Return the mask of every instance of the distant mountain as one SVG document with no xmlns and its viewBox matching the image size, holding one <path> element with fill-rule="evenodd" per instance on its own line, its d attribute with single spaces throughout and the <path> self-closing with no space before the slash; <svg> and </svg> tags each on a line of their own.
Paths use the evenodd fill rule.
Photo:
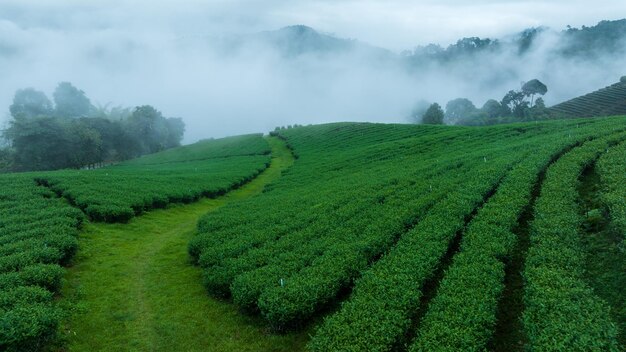
<svg viewBox="0 0 626 352">
<path fill-rule="evenodd" d="M 551 113 L 556 116 L 571 117 L 588 117 L 603 116 L 626 115 L 626 75 L 619 82 L 588 94 L 572 99 L 556 105 L 550 108 Z"/>
<path fill-rule="evenodd" d="M 588 27 L 584 26 L 580 29 L 570 27 L 563 32 L 563 38 L 560 50 L 563 55 L 570 56 L 578 56 L 593 57 L 598 56 L 606 52 L 623 52 L 626 48 L 626 19 L 612 21 L 601 21 L 596 26 Z"/>
<path fill-rule="evenodd" d="M 509 37 L 498 39 L 471 37 L 459 39 L 456 43 L 444 48 L 437 44 L 429 44 L 425 46 L 419 46 L 413 50 L 403 52 L 403 56 L 414 62 L 432 61 L 447 62 L 466 59 L 479 54 L 488 54 L 504 49 L 509 49 L 521 56 L 531 52 L 533 48 L 539 45 L 544 36 L 555 35 L 558 39 L 552 43 L 551 52 L 555 55 L 570 58 L 579 57 L 588 59 L 601 56 L 607 53 L 626 52 L 626 19 L 612 21 L 602 21 L 591 27 L 583 26 L 579 29 L 570 27 L 560 32 L 544 27 L 530 28 Z"/>
<path fill-rule="evenodd" d="M 329 35 L 320 33 L 310 27 L 302 25 L 295 25 L 286 27 L 273 31 L 267 31 L 257 34 L 254 39 L 264 42 L 278 49 L 287 56 L 295 56 L 313 53 L 340 53 L 355 49 L 361 44 L 353 40 L 343 39 Z"/>
<path fill-rule="evenodd" d="M 366 56 L 396 60 L 400 59 L 410 65 L 418 65 L 430 62 L 445 63 L 465 60 L 481 55 L 509 51 L 521 56 L 529 54 L 549 35 L 556 36 L 556 40 L 550 43 L 551 54 L 569 58 L 578 57 L 587 59 L 601 56 L 606 53 L 626 51 L 626 19 L 612 21 L 601 21 L 596 26 L 577 28 L 568 28 L 560 32 L 544 27 L 528 28 L 516 34 L 501 38 L 465 37 L 444 48 L 438 44 L 431 44 L 404 51 L 398 55 L 386 49 L 370 45 L 357 40 L 341 38 L 330 34 L 323 33 L 304 25 L 294 25 L 275 30 L 248 34 L 204 37 L 212 44 L 223 52 L 234 53 L 253 48 L 271 48 L 284 57 L 293 58 L 305 55 L 316 55 L 329 56 L 357 52 Z"/>
<path fill-rule="evenodd" d="M 332 55 L 338 55 L 357 52 L 364 55 L 381 58 L 391 58 L 396 56 L 391 51 L 377 47 L 352 39 L 339 38 L 332 35 L 323 33 L 304 25 L 293 25 L 276 30 L 244 35 L 230 35 L 219 37 L 209 37 L 209 41 L 225 52 L 232 53 L 244 50 L 257 48 L 261 50 L 269 48 L 288 58 L 293 58 L 305 55 L 325 56 Z"/>
</svg>

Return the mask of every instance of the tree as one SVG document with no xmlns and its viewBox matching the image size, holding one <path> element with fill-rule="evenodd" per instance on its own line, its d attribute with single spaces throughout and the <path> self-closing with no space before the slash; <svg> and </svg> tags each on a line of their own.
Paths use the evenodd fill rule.
<svg viewBox="0 0 626 352">
<path fill-rule="evenodd" d="M 542 95 L 542 96 L 548 92 L 547 86 L 540 81 L 536 79 L 532 79 L 522 85 L 522 92 L 525 97 L 530 97 L 530 107 L 534 106 L 534 96 L 537 94 Z"/>
<path fill-rule="evenodd" d="M 446 123 L 453 124 L 469 117 L 477 111 L 475 106 L 469 99 L 463 98 L 458 98 L 448 102 L 446 105 L 445 115 L 444 116 Z"/>
<path fill-rule="evenodd" d="M 179 146 L 183 136 L 185 127 L 182 119 L 178 118 L 165 119 L 160 112 L 148 104 L 136 108 L 126 122 L 129 132 L 132 136 L 139 144 L 139 150 L 140 154 L 157 152 L 172 147 Z"/>
<path fill-rule="evenodd" d="M 499 117 L 503 117 L 511 113 L 508 107 L 503 107 L 501 103 L 493 99 L 488 99 L 482 107 L 481 110 L 485 115 L 489 119 L 495 119 Z"/>
<path fill-rule="evenodd" d="M 550 109 L 546 108 L 544 100 L 540 97 L 535 101 L 535 103 L 530 109 L 530 113 L 532 120 L 549 118 L 550 116 Z"/>
<path fill-rule="evenodd" d="M 102 161 L 104 152 L 102 139 L 100 133 L 95 129 L 90 127 L 88 123 L 85 121 L 90 119 L 78 119 L 71 121 L 68 131 L 68 135 L 71 145 L 70 157 L 71 167 L 78 168 L 85 166 L 92 165 Z"/>
<path fill-rule="evenodd" d="M 14 156 L 13 165 L 16 171 L 27 171 L 50 170 L 70 167 L 72 165 L 71 161 L 71 142 L 67 133 L 68 129 L 67 123 L 62 119 L 51 117 L 37 117 L 33 118 L 17 117 L 10 122 L 10 126 L 5 132 L 5 138 L 11 141 L 14 152 Z"/>
<path fill-rule="evenodd" d="M 525 95 L 520 91 L 511 90 L 502 98 L 501 105 L 508 108 L 510 114 L 511 114 L 515 117 L 520 118 L 524 118 L 526 108 L 528 108 L 528 102 L 525 101 Z"/>
<path fill-rule="evenodd" d="M 422 124 L 443 124 L 444 113 L 441 107 L 438 103 L 432 103 L 426 111 L 422 117 Z"/>
<path fill-rule="evenodd" d="M 8 148 L 0 148 L 0 173 L 9 172 L 13 167 L 12 168 L 13 159 L 14 159 L 12 150 Z"/>
<path fill-rule="evenodd" d="M 34 117 L 51 115 L 53 110 L 51 102 L 43 92 L 30 88 L 17 90 L 14 96 L 13 102 L 9 109 L 12 116 L 16 117 L 20 116 L 29 118 Z"/>
<path fill-rule="evenodd" d="M 167 118 L 166 121 L 168 133 L 166 144 L 166 148 L 170 148 L 180 146 L 182 138 L 183 138 L 185 130 L 185 125 L 181 118 Z"/>
<path fill-rule="evenodd" d="M 61 82 L 54 93 L 54 99 L 57 104 L 55 112 L 51 103 L 43 93 L 30 88 L 17 91 L 10 109 L 13 117 L 8 123 L 8 127 L 2 129 L 0 141 L 0 172 L 10 169 L 17 171 L 26 171 L 49 170 L 73 167 L 78 168 L 106 161 L 124 160 L 145 154 L 159 151 L 180 145 L 185 129 L 185 125 L 181 118 L 166 118 L 152 106 L 146 105 L 135 108 L 132 112 L 128 108 L 101 106 L 93 107 L 84 93 L 67 82 Z"/>
<path fill-rule="evenodd" d="M 78 89 L 68 82 L 60 82 L 58 85 L 53 94 L 54 101 L 56 106 L 56 115 L 62 117 L 76 118 L 89 116 L 94 109 L 89 99 L 85 95 L 83 91 Z"/>
<path fill-rule="evenodd" d="M 422 122 L 422 118 L 424 114 L 430 105 L 430 103 L 424 100 L 419 100 L 413 107 L 409 116 L 409 119 L 411 123 L 413 123 L 418 124 Z"/>
</svg>

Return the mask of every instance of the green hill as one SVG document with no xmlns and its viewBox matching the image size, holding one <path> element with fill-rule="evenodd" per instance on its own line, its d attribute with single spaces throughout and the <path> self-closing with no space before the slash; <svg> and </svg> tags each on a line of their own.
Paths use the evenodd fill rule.
<svg viewBox="0 0 626 352">
<path fill-rule="evenodd" d="M 19 351 L 37 351 L 56 335 L 59 322 L 64 315 L 56 302 L 53 294 L 61 289 L 63 272 L 61 265 L 67 264 L 78 249 L 77 233 L 86 216 L 94 221 L 126 221 L 146 210 L 164 207 L 173 202 L 192 202 L 203 196 L 216 196 L 225 193 L 255 177 L 269 165 L 268 145 L 261 135 L 250 135 L 235 138 L 210 141 L 166 151 L 120 165 L 94 170 L 68 170 L 55 172 L 11 174 L 0 175 L 0 350 Z M 197 160 L 200 153 L 210 158 Z"/>
<path fill-rule="evenodd" d="M 551 107 L 550 110 L 555 116 L 572 117 L 585 117 L 626 115 L 626 76 L 621 78 L 620 82 L 614 84 L 593 92 L 564 102 Z"/>
<path fill-rule="evenodd" d="M 81 221 L 126 221 L 151 209 L 168 206 L 172 202 L 193 202 L 204 196 L 217 197 L 274 170 L 272 181 L 248 196 L 238 196 L 198 219 L 197 234 L 188 243 L 189 258 L 180 248 L 164 248 L 162 254 L 176 259 L 179 268 L 200 267 L 202 279 L 186 273 L 179 287 L 161 286 L 173 281 L 164 279 L 150 284 L 150 293 L 133 292 L 129 303 L 137 301 L 145 311 L 147 296 L 159 302 L 163 320 L 146 325 L 144 317 L 106 316 L 111 324 L 147 332 L 141 346 L 164 351 L 161 336 L 177 335 L 185 315 L 173 313 L 202 302 L 230 302 L 249 322 L 223 317 L 217 311 L 207 314 L 208 324 L 219 333 L 222 323 L 226 342 L 218 348 L 213 345 L 167 345 L 167 349 L 206 350 L 292 350 L 289 340 L 308 336 L 307 349 L 311 351 L 588 350 L 620 351 L 624 343 L 623 268 L 625 176 L 618 166 L 623 164 L 626 139 L 626 117 L 560 120 L 483 127 L 337 123 L 278 130 L 269 138 L 273 145 L 281 141 L 291 150 L 296 162 L 283 163 L 283 170 L 270 166 L 268 139 L 257 135 L 198 143 L 103 169 L 0 175 L 0 347 L 10 350 L 49 344 L 63 316 L 57 303 L 62 269 L 78 249 L 76 237 Z M 177 232 L 176 216 L 149 214 L 159 233 L 174 234 Z M 166 292 L 186 290 L 201 282 L 209 293 L 179 303 Z M 101 258 L 108 258 L 118 266 L 125 251 L 123 237 Z M 103 275 L 121 275 L 108 280 L 128 280 L 126 271 L 115 274 L 106 259 L 89 265 L 104 266 Z M 140 221 L 110 228 L 119 235 L 127 225 L 141 234 Z M 249 326 L 262 326 L 257 342 L 250 342 Z M 125 261 L 144 266 L 142 252 Z M 135 250 L 141 250 L 142 236 L 132 236 Z M 146 243 L 151 257 L 161 253 Z M 104 296 L 121 294 L 101 287 Z M 97 241 L 106 231 L 91 235 L 90 241 Z M 205 332 L 192 330 L 188 336 L 202 336 Z M 240 339 L 237 323 L 246 339 Z"/>
</svg>

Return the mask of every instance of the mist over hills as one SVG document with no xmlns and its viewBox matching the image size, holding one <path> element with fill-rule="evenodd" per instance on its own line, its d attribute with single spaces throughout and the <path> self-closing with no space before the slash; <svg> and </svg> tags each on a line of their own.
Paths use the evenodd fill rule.
<svg viewBox="0 0 626 352">
<path fill-rule="evenodd" d="M 354 40 L 338 38 L 332 35 L 317 32 L 312 28 L 300 25 L 287 27 L 278 30 L 258 34 L 256 37 L 274 46 L 286 57 L 314 54 L 321 55 L 340 55 L 353 50 L 358 50 L 363 55 L 370 55 L 379 60 L 383 59 L 397 62 L 411 72 L 418 73 L 433 69 L 442 68 L 453 69 L 453 75 L 476 81 L 483 86 L 508 84 L 512 78 L 526 79 L 521 74 L 524 70 L 516 66 L 524 66 L 524 61 L 533 66 L 533 70 L 540 73 L 547 81 L 554 66 L 551 62 L 556 62 L 579 68 L 599 69 L 614 57 L 621 64 L 626 53 L 626 19 L 612 21 L 602 21 L 595 26 L 578 28 L 569 27 L 561 31 L 545 27 L 529 28 L 515 34 L 502 38 L 465 37 L 446 47 L 435 44 L 422 45 L 410 50 L 405 50 L 398 54 Z M 554 92 L 555 97 L 551 101 L 558 102 L 566 93 Z M 505 58 L 516 60 L 505 66 L 499 61 Z M 615 82 L 623 72 L 616 70 L 612 78 Z M 594 76 L 587 79 L 594 80 Z M 472 68 L 467 67 L 471 63 Z"/>
<path fill-rule="evenodd" d="M 470 99 L 478 107 L 489 99 L 501 99 L 508 90 L 520 88 L 522 82 L 537 78 L 547 85 L 548 91 L 544 98 L 549 106 L 615 83 L 626 71 L 626 20 L 601 22 L 591 27 L 556 29 L 541 27 L 528 29 L 500 38 L 480 38 L 469 35 L 446 47 L 429 43 L 399 53 L 358 40 L 325 33 L 301 24 L 270 31 L 234 31 L 229 34 L 208 32 L 176 35 L 137 30 L 128 32 L 105 26 L 87 27 L 79 32 L 55 27 L 29 27 L 6 21 L 0 23 L 0 61 L 3 84 L 0 88 L 0 104 L 6 112 L 0 114 L 0 119 L 6 119 L 13 95 L 17 89 L 32 87 L 50 94 L 58 82 L 69 81 L 84 91 L 94 103 L 127 106 L 154 104 L 167 116 L 182 116 L 187 126 L 185 144 L 204 138 L 272 130 L 275 126 L 343 121 L 406 122 L 416 105 L 435 101 L 443 106 L 450 100 L 461 97 Z"/>
<path fill-rule="evenodd" d="M 528 28 L 503 38 L 465 37 L 446 47 L 433 43 L 418 46 L 413 49 L 405 50 L 398 54 L 394 53 L 390 50 L 370 45 L 355 39 L 340 38 L 332 34 L 324 33 L 305 25 L 297 25 L 287 26 L 277 30 L 265 31 L 248 35 L 238 35 L 222 37 L 223 44 L 233 49 L 240 48 L 248 43 L 263 43 L 274 47 L 285 56 L 292 57 L 309 54 L 339 54 L 354 50 L 358 50 L 376 55 L 386 55 L 390 58 L 404 58 L 415 64 L 430 61 L 448 62 L 461 60 L 483 53 L 492 54 L 504 50 L 516 51 L 519 56 L 532 55 L 548 36 L 554 36 L 550 48 L 554 56 L 561 56 L 569 59 L 592 58 L 599 58 L 608 53 L 622 52 L 626 51 L 626 19 L 611 21 L 602 21 L 591 27 L 574 28 L 570 27 L 561 31 L 545 27 Z"/>
<path fill-rule="evenodd" d="M 446 47 L 431 43 L 398 53 L 353 39 L 348 39 L 317 31 L 313 28 L 303 25 L 288 26 L 277 30 L 258 33 L 207 39 L 208 45 L 219 48 L 223 54 L 235 56 L 256 50 L 262 55 L 268 51 L 292 64 L 306 66 L 309 60 L 325 60 L 328 66 L 347 60 L 353 60 L 359 64 L 366 63 L 373 68 L 392 69 L 427 83 L 430 87 L 429 92 L 421 96 L 420 100 L 445 102 L 456 97 L 445 92 L 455 92 L 459 96 L 477 100 L 475 104 L 479 105 L 489 98 L 500 99 L 502 94 L 511 89 L 517 89 L 522 82 L 535 78 L 545 81 L 551 89 L 545 100 L 551 105 L 615 82 L 624 73 L 622 69 L 626 52 L 626 19 L 612 21 L 602 21 L 594 26 L 578 28 L 569 27 L 561 31 L 545 27 L 529 28 L 514 34 L 500 38 L 465 37 Z M 575 86 L 569 83 L 573 76 L 579 77 Z M 417 82 L 415 90 L 420 91 L 422 86 Z"/>
</svg>

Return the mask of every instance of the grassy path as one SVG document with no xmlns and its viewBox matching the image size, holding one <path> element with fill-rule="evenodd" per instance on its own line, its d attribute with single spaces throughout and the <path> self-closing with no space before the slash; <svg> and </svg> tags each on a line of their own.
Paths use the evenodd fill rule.
<svg viewBox="0 0 626 352">
<path fill-rule="evenodd" d="M 301 351 L 307 339 L 307 332 L 285 335 L 273 335 L 267 332 L 264 324 L 257 319 L 240 314 L 234 305 L 210 298 L 202 285 L 200 269 L 191 265 L 187 252 L 188 241 L 194 234 L 198 217 L 226 204 L 259 194 L 267 184 L 280 177 L 281 171 L 293 164 L 293 157 L 282 141 L 269 137 L 273 155 L 271 166 L 254 180 L 242 187 L 217 199 L 204 199 L 191 205 L 175 205 L 165 210 L 155 210 L 133 219 L 127 224 L 88 223 L 79 237 L 80 249 L 67 273 L 64 296 L 78 305 L 64 327 L 68 351 Z"/>
</svg>

